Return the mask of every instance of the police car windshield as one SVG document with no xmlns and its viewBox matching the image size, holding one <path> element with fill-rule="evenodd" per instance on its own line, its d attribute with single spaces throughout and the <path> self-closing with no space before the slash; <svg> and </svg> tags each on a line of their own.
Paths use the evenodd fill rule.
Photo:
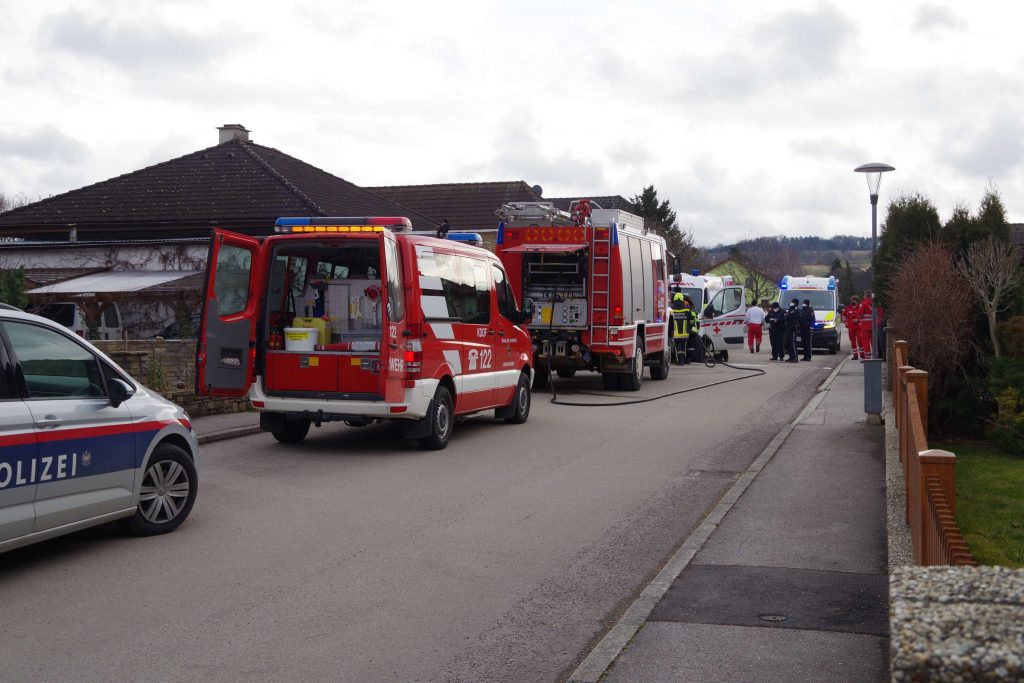
<svg viewBox="0 0 1024 683">
<path fill-rule="evenodd" d="M 835 306 L 835 292 L 824 290 L 790 290 L 780 292 L 780 303 L 785 306 L 789 304 L 793 298 L 797 298 L 802 306 L 804 299 L 808 299 L 813 309 L 834 310 Z"/>
</svg>

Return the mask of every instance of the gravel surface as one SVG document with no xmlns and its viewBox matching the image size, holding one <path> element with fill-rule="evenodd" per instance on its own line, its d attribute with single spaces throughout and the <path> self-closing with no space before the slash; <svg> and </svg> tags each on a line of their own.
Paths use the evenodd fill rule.
<svg viewBox="0 0 1024 683">
<path fill-rule="evenodd" d="M 1024 571 L 1002 567 L 906 567 L 897 568 L 890 577 L 890 638 L 892 677 L 894 681 L 1024 681 Z"/>
</svg>

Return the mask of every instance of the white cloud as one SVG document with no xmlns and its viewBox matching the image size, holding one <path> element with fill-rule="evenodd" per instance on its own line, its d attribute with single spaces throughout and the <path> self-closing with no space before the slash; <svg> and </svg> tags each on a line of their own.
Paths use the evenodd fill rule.
<svg viewBox="0 0 1024 683">
<path fill-rule="evenodd" d="M 959 30 L 966 27 L 966 21 L 954 13 L 945 6 L 933 3 L 925 3 L 918 7 L 915 13 L 912 28 L 916 31 L 927 33 L 935 32 L 942 29 Z"/>
</svg>

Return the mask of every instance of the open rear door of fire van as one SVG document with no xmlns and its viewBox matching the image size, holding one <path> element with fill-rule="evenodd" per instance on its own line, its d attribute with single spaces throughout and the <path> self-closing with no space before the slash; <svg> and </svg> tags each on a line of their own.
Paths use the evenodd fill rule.
<svg viewBox="0 0 1024 683">
<path fill-rule="evenodd" d="M 196 390 L 201 395 L 233 397 L 245 396 L 252 382 L 256 347 L 256 330 L 261 301 L 262 244 L 259 239 L 226 231 L 214 229 L 211 241 L 200 321 L 200 331 L 197 350 Z"/>
</svg>

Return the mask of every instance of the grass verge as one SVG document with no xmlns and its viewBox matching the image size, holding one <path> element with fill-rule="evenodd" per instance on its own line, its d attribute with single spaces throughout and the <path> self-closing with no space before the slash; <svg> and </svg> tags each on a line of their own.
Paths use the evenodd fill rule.
<svg viewBox="0 0 1024 683">
<path fill-rule="evenodd" d="M 953 451 L 957 455 L 956 478 L 956 516 L 959 527 L 977 564 L 1024 567 L 1024 458 L 1008 455 L 987 444 L 958 442 L 937 444 L 932 447 Z"/>
</svg>

